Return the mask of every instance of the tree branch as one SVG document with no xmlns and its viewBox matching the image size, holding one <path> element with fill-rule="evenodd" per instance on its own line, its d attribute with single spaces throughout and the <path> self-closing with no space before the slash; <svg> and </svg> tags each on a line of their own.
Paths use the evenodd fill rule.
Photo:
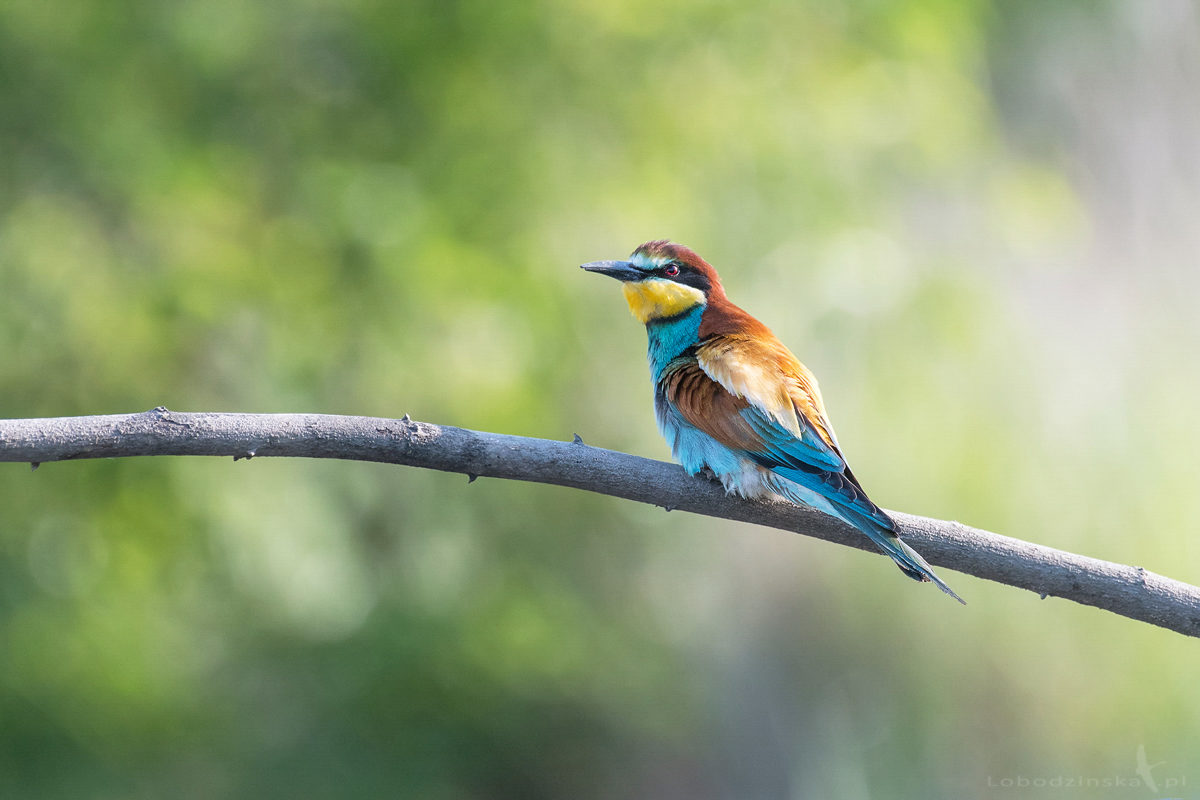
<svg viewBox="0 0 1200 800">
<path fill-rule="evenodd" d="M 582 441 L 564 442 L 480 432 L 401 419 L 302 414 L 178 413 L 161 407 L 141 414 L 35 419 L 0 420 L 0 461 L 33 463 L 90 458 L 161 455 L 336 458 L 406 465 L 481 476 L 561 485 L 710 516 L 770 526 L 861 549 L 875 550 L 864 536 L 824 514 L 777 501 L 749 501 L 727 496 L 718 484 L 690 477 L 678 466 L 585 445 Z M 1099 560 L 944 521 L 890 511 L 904 536 L 930 563 L 1048 596 L 1061 597 L 1192 636 L 1200 636 L 1200 588 L 1133 567 Z"/>
</svg>

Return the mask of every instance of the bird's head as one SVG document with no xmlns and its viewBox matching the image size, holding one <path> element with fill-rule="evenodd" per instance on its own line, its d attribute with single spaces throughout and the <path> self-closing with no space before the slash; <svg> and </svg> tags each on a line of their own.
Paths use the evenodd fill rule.
<svg viewBox="0 0 1200 800">
<path fill-rule="evenodd" d="M 715 269 L 687 247 L 664 240 L 659 240 L 640 245 L 626 261 L 599 261 L 581 265 L 582 269 L 610 276 L 622 281 L 624 294 L 632 313 L 639 321 L 646 323 L 673 318 L 707 305 L 712 298 L 725 296 Z"/>
</svg>

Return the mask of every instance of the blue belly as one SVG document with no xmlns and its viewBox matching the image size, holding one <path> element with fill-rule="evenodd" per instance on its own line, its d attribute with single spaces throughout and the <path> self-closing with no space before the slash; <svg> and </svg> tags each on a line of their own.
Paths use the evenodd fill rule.
<svg viewBox="0 0 1200 800">
<path fill-rule="evenodd" d="M 656 401 L 656 414 L 659 429 L 671 450 L 673 456 L 689 474 L 696 474 L 706 466 L 719 477 L 742 472 L 744 459 L 732 450 L 687 422 L 663 397 Z"/>
</svg>

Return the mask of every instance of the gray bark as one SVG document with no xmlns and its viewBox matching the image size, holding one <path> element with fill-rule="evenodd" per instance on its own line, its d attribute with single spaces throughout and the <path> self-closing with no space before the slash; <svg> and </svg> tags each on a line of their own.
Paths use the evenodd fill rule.
<svg viewBox="0 0 1200 800">
<path fill-rule="evenodd" d="M 0 461 L 33 463 L 90 458 L 162 455 L 232 456 L 235 460 L 256 457 L 309 457 L 373 461 L 462 473 L 472 477 L 492 477 L 561 485 L 694 513 L 774 527 L 857 548 L 875 550 L 860 533 L 823 514 L 778 501 L 750 501 L 727 496 L 717 483 L 691 477 L 675 465 L 590 446 L 579 440 L 564 442 L 481 432 L 400 419 L 303 414 L 179 413 L 160 408 L 139 414 L 35 419 L 0 420 Z M 891 511 L 903 536 L 932 564 L 1053 597 L 1061 597 L 1192 636 L 1200 636 L 1200 588 L 1133 567 L 1095 559 L 940 520 Z"/>
</svg>

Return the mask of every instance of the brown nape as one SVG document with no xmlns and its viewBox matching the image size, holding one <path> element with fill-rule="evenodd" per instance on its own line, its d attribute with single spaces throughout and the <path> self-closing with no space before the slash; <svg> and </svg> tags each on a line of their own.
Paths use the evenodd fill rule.
<svg viewBox="0 0 1200 800">
<path fill-rule="evenodd" d="M 708 303 L 702 315 L 698 335 L 701 340 L 706 340 L 710 337 L 733 335 L 756 337 L 768 342 L 777 343 L 777 339 L 767 326 L 728 300 L 723 291 L 719 293 L 710 293 Z"/>
</svg>

